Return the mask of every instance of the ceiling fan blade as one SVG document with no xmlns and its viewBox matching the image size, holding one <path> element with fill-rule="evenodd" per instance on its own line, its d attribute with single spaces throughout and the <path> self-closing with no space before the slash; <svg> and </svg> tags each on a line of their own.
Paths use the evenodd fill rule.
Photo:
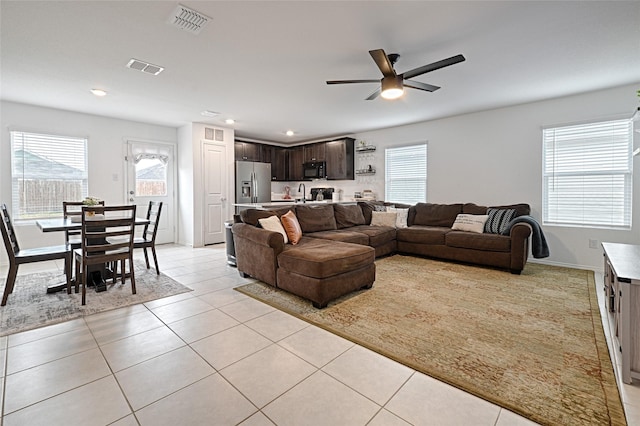
<svg viewBox="0 0 640 426">
<path fill-rule="evenodd" d="M 384 77 L 396 77 L 396 73 L 391 62 L 386 54 L 383 49 L 379 49 L 375 50 L 368 51 L 382 73 Z"/>
<path fill-rule="evenodd" d="M 365 99 L 368 100 L 372 100 L 376 98 L 380 95 L 381 91 L 381 88 L 378 88 Z"/>
<path fill-rule="evenodd" d="M 404 80 L 403 85 L 406 87 L 410 87 L 416 89 L 432 92 L 439 89 L 441 87 L 415 81 Z"/>
<path fill-rule="evenodd" d="M 465 57 L 462 55 L 457 55 L 452 57 L 423 66 L 414 69 L 406 72 L 402 74 L 403 78 L 407 79 L 421 75 L 429 72 L 461 62 L 465 61 Z"/>
<path fill-rule="evenodd" d="M 363 83 L 378 83 L 381 81 L 379 80 L 375 80 L 371 79 L 373 80 L 340 80 L 326 81 L 326 84 L 330 85 L 337 84 L 342 84 Z"/>
</svg>

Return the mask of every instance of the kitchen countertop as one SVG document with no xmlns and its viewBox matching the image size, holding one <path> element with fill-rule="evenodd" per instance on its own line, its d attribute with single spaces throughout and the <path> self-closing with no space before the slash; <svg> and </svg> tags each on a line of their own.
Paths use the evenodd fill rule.
<svg viewBox="0 0 640 426">
<path fill-rule="evenodd" d="M 251 208 L 262 209 L 266 209 L 291 206 L 294 205 L 307 205 L 330 204 L 355 204 L 355 201 L 345 200 L 334 202 L 330 200 L 316 201 L 307 201 L 304 203 L 300 201 L 288 200 L 280 200 L 276 201 L 257 203 L 243 203 L 233 204 L 233 206 L 238 207 Z"/>
</svg>

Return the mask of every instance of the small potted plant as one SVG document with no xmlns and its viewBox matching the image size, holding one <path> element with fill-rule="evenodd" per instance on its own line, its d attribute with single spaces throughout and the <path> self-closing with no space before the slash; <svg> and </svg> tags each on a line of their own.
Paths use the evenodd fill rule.
<svg viewBox="0 0 640 426">
<path fill-rule="evenodd" d="M 83 206 L 96 206 L 100 204 L 101 200 L 95 197 L 87 196 L 87 198 L 86 196 L 82 202 Z M 92 212 L 88 212 L 87 216 L 92 216 L 96 213 Z"/>
</svg>

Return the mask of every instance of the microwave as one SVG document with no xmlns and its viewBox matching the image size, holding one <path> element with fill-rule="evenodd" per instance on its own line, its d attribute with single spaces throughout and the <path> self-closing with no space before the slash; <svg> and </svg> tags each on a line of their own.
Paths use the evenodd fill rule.
<svg viewBox="0 0 640 426">
<path fill-rule="evenodd" d="M 326 174 L 325 172 L 326 168 L 326 164 L 323 160 L 322 162 L 308 162 L 303 164 L 303 177 L 306 179 L 315 179 L 326 178 Z"/>
</svg>

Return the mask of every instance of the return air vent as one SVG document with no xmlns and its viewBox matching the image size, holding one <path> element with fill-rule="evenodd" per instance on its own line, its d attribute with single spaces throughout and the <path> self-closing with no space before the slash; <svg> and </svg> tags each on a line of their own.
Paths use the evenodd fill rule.
<svg viewBox="0 0 640 426">
<path fill-rule="evenodd" d="M 205 139 L 208 140 L 220 141 L 224 141 L 224 131 L 220 129 L 206 128 L 205 129 Z"/>
<path fill-rule="evenodd" d="M 154 75 L 157 75 L 162 72 L 165 68 L 155 65 L 139 60 L 133 58 L 127 63 L 126 67 Z"/>
<path fill-rule="evenodd" d="M 199 12 L 179 4 L 170 16 L 167 22 L 172 25 L 193 34 L 199 34 L 203 28 L 212 19 Z"/>
</svg>

